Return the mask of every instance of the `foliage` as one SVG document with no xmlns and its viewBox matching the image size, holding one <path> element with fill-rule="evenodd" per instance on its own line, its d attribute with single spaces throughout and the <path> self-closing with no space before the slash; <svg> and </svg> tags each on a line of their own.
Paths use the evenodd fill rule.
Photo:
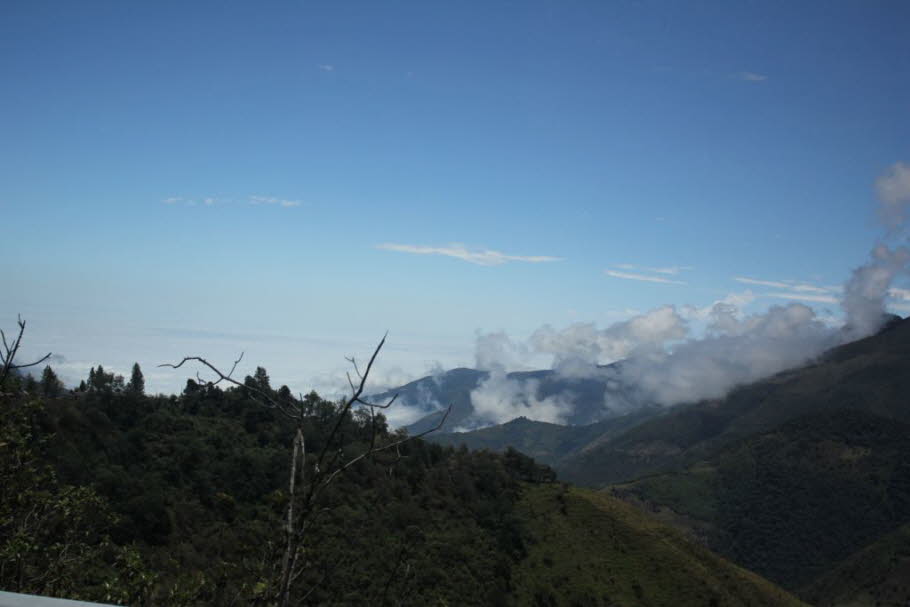
<svg viewBox="0 0 910 607">
<path fill-rule="evenodd" d="M 18 402 L 0 400 L 4 413 L 0 421 L 0 588 L 19 592 L 92 598 L 101 598 L 98 586 L 103 580 L 107 564 L 116 551 L 105 536 L 115 520 L 106 500 L 89 487 L 58 484 L 55 473 L 41 459 L 46 442 L 36 430 L 37 422 L 43 412 L 40 402 L 29 400 Z"/>
<path fill-rule="evenodd" d="M 94 488 L 117 515 L 107 528 L 113 543 L 122 548 L 116 578 L 107 577 L 106 595 L 93 594 L 93 598 L 145 595 L 151 605 L 262 603 L 278 562 L 287 483 L 290 428 L 276 413 L 249 400 L 240 389 L 223 390 L 191 383 L 182 397 L 149 397 L 97 388 L 99 370 L 92 370 L 97 389 L 50 400 L 37 425 L 47 440 L 46 456 L 65 483 Z M 509 570 L 524 553 L 520 529 L 512 511 L 520 493 L 519 481 L 548 482 L 554 475 L 519 453 L 475 453 L 414 441 L 395 451 L 362 460 L 325 491 L 318 514 L 307 531 L 306 572 L 296 586 L 305 604 L 404 602 L 408 604 L 482 604 L 509 593 Z M 303 398 L 308 451 L 318 451 L 339 406 L 312 393 Z M 344 450 L 351 455 L 365 448 L 372 428 L 369 416 L 357 411 L 343 419 Z M 382 440 L 394 437 L 379 417 Z"/>
</svg>

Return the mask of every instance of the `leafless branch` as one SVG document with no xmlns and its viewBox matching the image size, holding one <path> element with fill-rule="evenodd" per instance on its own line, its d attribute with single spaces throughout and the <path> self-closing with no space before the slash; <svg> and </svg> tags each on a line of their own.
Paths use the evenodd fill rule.
<svg viewBox="0 0 910 607">
<path fill-rule="evenodd" d="M 26 321 L 17 315 L 18 333 L 16 337 L 12 342 L 12 346 L 8 341 L 4 332 L 0 329 L 0 338 L 2 338 L 3 349 L 0 353 L 0 380 L 0 386 L 4 385 L 10 371 L 26 368 L 38 365 L 52 357 L 50 352 L 34 362 L 23 364 L 16 364 L 15 359 L 22 341 L 26 326 Z"/>
</svg>

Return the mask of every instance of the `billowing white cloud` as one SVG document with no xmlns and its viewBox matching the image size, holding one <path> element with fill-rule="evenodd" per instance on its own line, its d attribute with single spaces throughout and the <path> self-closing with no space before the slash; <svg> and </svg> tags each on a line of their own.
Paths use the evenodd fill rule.
<svg viewBox="0 0 910 607">
<path fill-rule="evenodd" d="M 709 331 L 705 337 L 681 342 L 670 348 L 652 351 L 628 358 L 615 373 L 618 381 L 637 390 L 646 401 L 667 405 L 722 396 L 737 385 L 751 382 L 806 362 L 837 343 L 838 334 L 816 317 L 812 309 L 800 304 L 773 307 L 763 314 L 740 318 L 732 306 L 718 304 L 713 311 Z"/>
<path fill-rule="evenodd" d="M 548 256 L 532 256 L 512 255 L 489 249 L 477 250 L 471 250 L 458 243 L 443 247 L 413 245 L 389 243 L 377 245 L 377 249 L 423 255 L 438 255 L 456 258 L 473 264 L 485 266 L 494 266 L 512 262 L 540 263 L 560 261 L 563 258 Z"/>
<path fill-rule="evenodd" d="M 842 304 L 846 313 L 848 329 L 855 339 L 871 334 L 881 326 L 885 312 L 885 299 L 892 290 L 891 283 L 897 275 L 906 272 L 910 256 L 910 249 L 903 247 L 892 249 L 885 245 L 880 244 L 872 250 L 870 261 L 853 271 L 851 277 L 845 286 Z"/>
<path fill-rule="evenodd" d="M 590 369 L 597 365 L 612 362 L 640 352 L 660 348 L 673 341 L 683 339 L 688 333 L 687 323 L 674 306 L 663 306 L 627 320 L 615 323 L 604 329 L 598 329 L 594 323 L 576 323 L 562 330 L 555 330 L 548 324 L 536 330 L 531 336 L 529 341 L 532 351 L 553 355 L 553 368 L 576 376 L 579 369 Z"/>
<path fill-rule="evenodd" d="M 569 395 L 562 394 L 539 398 L 538 394 L 539 382 L 535 380 L 519 380 L 508 377 L 503 370 L 492 372 L 470 395 L 474 411 L 474 419 L 471 425 L 475 427 L 503 423 L 521 416 L 540 421 L 552 423 L 565 423 L 575 407 Z"/>
</svg>

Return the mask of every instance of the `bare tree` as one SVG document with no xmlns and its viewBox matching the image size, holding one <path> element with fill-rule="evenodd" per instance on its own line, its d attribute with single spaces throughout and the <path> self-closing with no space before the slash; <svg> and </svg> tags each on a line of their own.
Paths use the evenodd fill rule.
<svg viewBox="0 0 910 607">
<path fill-rule="evenodd" d="M 17 318 L 18 330 L 18 334 L 15 339 L 8 341 L 4 332 L 0 329 L 0 338 L 2 338 L 2 351 L 0 351 L 0 390 L 5 384 L 10 372 L 38 365 L 50 358 L 51 354 L 50 352 L 34 362 L 23 364 L 16 364 L 15 359 L 19 351 L 26 326 L 26 322 L 19 315 Z"/>
<path fill-rule="evenodd" d="M 380 444 L 377 422 L 378 413 L 391 407 L 397 398 L 397 394 L 384 404 L 370 402 L 363 396 L 367 381 L 375 361 L 386 340 L 386 334 L 376 347 L 362 373 L 354 357 L 347 359 L 353 367 L 354 377 L 348 372 L 347 377 L 351 393 L 340 405 L 330 431 L 318 453 L 308 461 L 304 428 L 305 414 L 301 399 L 278 399 L 266 389 L 236 380 L 233 375 L 243 356 L 235 360 L 229 372 L 225 373 L 200 356 L 185 357 L 177 364 L 163 364 L 158 366 L 178 369 L 188 362 L 201 364 L 215 374 L 216 379 L 204 381 L 197 372 L 197 383 L 211 387 L 225 382 L 241 389 L 261 405 L 274 410 L 295 424 L 295 435 L 292 443 L 286 514 L 283 526 L 283 550 L 277 584 L 273 591 L 279 605 L 285 607 L 291 604 L 291 588 L 305 571 L 301 556 L 306 545 L 307 531 L 312 525 L 318 499 L 324 490 L 337 478 L 359 462 L 380 452 L 394 450 L 400 455 L 399 448 L 406 443 L 436 431 L 445 423 L 451 408 L 447 409 L 436 426 L 413 436 L 405 436 Z M 346 457 L 340 444 L 334 447 L 344 420 L 356 405 L 370 411 L 370 439 L 367 449 L 354 456 Z"/>
</svg>

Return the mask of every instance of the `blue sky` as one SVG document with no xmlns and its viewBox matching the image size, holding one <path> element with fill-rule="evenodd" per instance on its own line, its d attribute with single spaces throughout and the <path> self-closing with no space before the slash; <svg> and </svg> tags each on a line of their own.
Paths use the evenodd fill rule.
<svg viewBox="0 0 910 607">
<path fill-rule="evenodd" d="M 176 390 L 185 377 L 152 369 L 157 363 L 199 353 L 227 363 L 238 350 L 296 389 L 332 384 L 348 353 L 364 356 L 387 328 L 392 337 L 380 372 L 388 383 L 418 375 L 435 365 L 472 364 L 475 331 L 501 330 L 524 337 L 541 325 L 591 321 L 604 325 L 665 303 L 703 305 L 751 289 L 750 311 L 785 301 L 768 293 L 837 298 L 833 291 L 793 290 L 793 284 L 824 289 L 841 284 L 883 233 L 875 220 L 875 179 L 895 163 L 910 161 L 909 5 L 904 2 L 325 2 L 5 2 L 0 10 L 0 217 L 3 225 L 0 324 L 10 328 L 18 311 L 30 320 L 29 348 L 58 352 L 63 370 L 75 377 L 97 362 L 124 371 L 138 359 L 156 390 Z M 840 313 L 833 303 L 807 300 L 823 315 Z"/>
</svg>

